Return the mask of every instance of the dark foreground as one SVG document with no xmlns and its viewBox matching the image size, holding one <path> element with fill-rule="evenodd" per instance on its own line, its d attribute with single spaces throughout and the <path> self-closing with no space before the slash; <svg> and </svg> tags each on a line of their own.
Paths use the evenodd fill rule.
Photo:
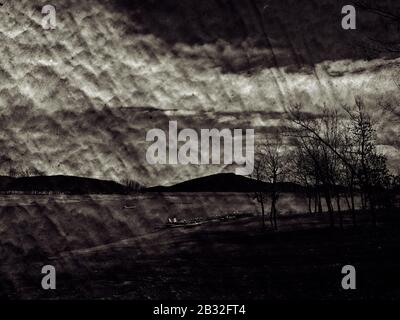
<svg viewBox="0 0 400 320">
<path fill-rule="evenodd" d="M 400 220 L 394 212 L 381 215 L 381 222 L 377 228 L 370 226 L 366 218 L 359 217 L 363 222 L 355 229 L 348 223 L 344 231 L 328 229 L 326 217 L 297 216 L 280 218 L 280 232 L 260 231 L 260 217 L 246 218 L 234 221 L 207 224 L 191 228 L 162 229 L 148 235 L 92 248 L 72 251 L 40 261 L 34 257 L 16 266 L 13 273 L 2 274 L 1 297 L 6 298 L 75 299 L 197 299 L 298 300 L 307 299 L 326 300 L 357 299 L 400 300 Z M 57 290 L 45 291 L 40 288 L 41 275 L 40 271 L 43 264 L 53 264 L 57 271 Z M 341 269 L 346 264 L 355 265 L 357 272 L 357 290 L 344 291 L 341 286 Z"/>
</svg>

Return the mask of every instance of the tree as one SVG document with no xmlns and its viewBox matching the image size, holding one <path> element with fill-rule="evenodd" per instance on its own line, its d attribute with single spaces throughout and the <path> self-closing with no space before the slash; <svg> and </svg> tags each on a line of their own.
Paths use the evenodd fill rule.
<svg viewBox="0 0 400 320">
<path fill-rule="evenodd" d="M 265 161 L 265 156 L 258 148 L 256 151 L 255 155 L 254 168 L 252 175 L 251 175 L 253 179 L 257 180 L 259 182 L 263 182 L 266 180 Z M 258 189 L 255 193 L 254 197 L 259 204 L 260 204 L 262 216 L 262 228 L 265 229 L 265 204 L 267 200 L 267 191 L 265 190 Z"/>
<path fill-rule="evenodd" d="M 284 182 L 288 167 L 288 162 L 287 151 L 281 139 L 277 134 L 271 139 L 266 141 L 259 146 L 256 155 L 255 167 L 253 172 L 253 176 L 260 181 L 266 182 L 270 184 L 270 191 L 256 192 L 256 197 L 262 208 L 263 222 L 263 226 L 265 226 L 265 211 L 264 204 L 267 197 L 269 197 L 271 201 L 271 205 L 270 209 L 269 218 L 272 228 L 276 230 L 278 229 L 277 222 L 277 216 L 278 212 L 277 208 L 277 204 L 280 195 L 278 183 Z"/>
<path fill-rule="evenodd" d="M 385 157 L 377 152 L 376 145 L 376 132 L 374 127 L 374 123 L 371 116 L 367 110 L 365 105 L 361 99 L 357 98 L 352 108 L 344 106 L 344 109 L 348 115 L 350 120 L 350 131 L 353 142 L 353 153 L 354 157 L 351 160 L 347 159 L 348 162 L 353 161 L 352 165 L 355 171 L 360 186 L 363 206 L 364 208 L 368 205 L 371 212 L 374 225 L 376 224 L 376 198 L 374 194 L 376 189 L 380 187 L 382 181 L 388 174 Z"/>
<path fill-rule="evenodd" d="M 16 177 L 18 176 L 18 172 L 17 169 L 13 168 L 15 167 L 10 167 L 8 172 L 8 176 L 12 177 Z"/>
<path fill-rule="evenodd" d="M 350 199 L 345 194 L 345 198 L 348 204 L 348 207 L 351 212 L 352 216 L 352 221 L 354 227 L 357 223 L 356 218 L 355 197 L 356 187 L 357 189 L 356 183 L 357 181 L 355 172 L 349 169 L 349 167 L 345 165 L 342 165 L 342 184 L 347 188 L 347 192 Z M 353 167 L 357 167 L 358 159 L 355 152 L 355 142 L 351 134 L 351 127 L 349 124 L 345 124 L 343 128 L 343 135 L 342 133 L 343 141 L 340 147 L 340 153 L 344 155 L 347 160 Z"/>
<path fill-rule="evenodd" d="M 290 166 L 291 164 L 290 173 L 292 178 L 294 182 L 299 184 L 305 187 L 305 194 L 308 200 L 308 210 L 311 215 L 313 212 L 312 205 L 312 201 L 314 197 L 314 213 L 319 212 L 322 213 L 322 208 L 321 199 L 318 187 L 318 182 L 317 169 L 312 159 L 308 155 L 308 151 L 302 139 L 296 139 L 292 142 L 295 148 L 292 153 L 293 155 L 290 160 Z"/>
<path fill-rule="evenodd" d="M 291 123 L 291 129 L 289 133 L 296 141 L 297 153 L 301 155 L 301 159 L 305 162 L 299 165 L 298 169 L 302 170 L 305 164 L 308 168 L 307 174 L 310 181 L 314 181 L 314 188 L 316 193 L 321 192 L 324 196 L 330 219 L 330 224 L 332 228 L 335 224 L 333 202 L 336 198 L 336 203 L 340 218 L 340 227 L 343 228 L 343 221 L 342 212 L 340 204 L 340 185 L 342 171 L 341 160 L 339 154 L 339 148 L 342 143 L 341 128 L 341 119 L 339 113 L 335 110 L 326 106 L 320 107 L 318 116 L 313 116 L 304 112 L 301 105 L 297 104 L 287 109 L 288 118 Z M 320 211 L 321 211 L 320 199 L 318 200 Z"/>
<path fill-rule="evenodd" d="M 123 178 L 121 182 L 129 191 L 138 192 L 143 188 L 142 185 L 141 185 L 137 182 L 128 178 Z"/>
<path fill-rule="evenodd" d="M 321 114 L 317 117 L 312 117 L 304 112 L 300 104 L 287 108 L 288 119 L 292 124 L 292 135 L 303 142 L 307 148 L 308 154 L 316 166 L 318 175 L 322 182 L 324 195 L 331 218 L 331 225 L 333 225 L 332 215 L 333 211 L 331 203 L 331 191 L 335 190 L 340 220 L 342 227 L 342 216 L 340 206 L 340 182 L 350 181 L 350 188 L 353 192 L 355 180 L 360 189 L 363 207 L 367 206 L 372 214 L 372 221 L 376 226 L 376 198 L 375 191 L 383 185 L 382 181 L 387 180 L 388 173 L 385 157 L 376 150 L 376 136 L 374 123 L 362 100 L 357 98 L 353 107 L 343 106 L 347 118 L 342 118 L 335 109 L 323 107 Z M 339 134 L 345 130 L 346 134 Z M 355 224 L 355 216 L 352 220 Z"/>
</svg>

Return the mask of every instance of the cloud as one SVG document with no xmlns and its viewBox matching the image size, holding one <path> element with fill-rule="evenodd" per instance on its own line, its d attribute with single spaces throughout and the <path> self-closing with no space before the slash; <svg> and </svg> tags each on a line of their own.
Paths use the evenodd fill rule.
<svg viewBox="0 0 400 320">
<path fill-rule="evenodd" d="M 337 8 L 331 2 L 326 13 L 322 14 L 321 8 L 309 1 L 301 9 L 298 1 L 287 1 L 292 7 L 273 2 L 263 31 L 256 11 L 250 2 L 212 1 L 206 2 L 165 1 L 153 11 L 153 1 L 132 1 L 129 6 L 124 2 L 75 1 L 53 1 L 57 9 L 57 30 L 45 32 L 41 27 L 40 1 L 34 6 L 28 1 L 13 2 L 7 1 L 2 8 L 5 17 L 0 22 L 0 41 L 6 44 L 0 63 L 0 115 L 4 124 L 0 141 L 4 152 L 19 166 L 35 165 L 39 169 L 52 174 L 74 174 L 119 180 L 128 176 L 146 184 L 176 181 L 225 169 L 221 167 L 147 167 L 143 155 L 146 146 L 144 140 L 146 130 L 156 127 L 166 127 L 168 120 L 178 120 L 180 126 L 191 128 L 255 128 L 260 135 L 273 132 L 281 125 L 279 120 L 286 105 L 296 102 L 302 103 L 308 112 L 315 113 L 315 106 L 325 103 L 336 106 L 353 103 L 355 95 L 363 97 L 370 106 L 381 97 L 399 94 L 393 79 L 397 73 L 398 60 L 379 56 L 369 62 L 354 53 L 354 47 L 347 47 L 347 34 L 342 42 L 336 43 L 343 34 L 333 26 L 341 16 L 328 16 L 325 27 L 320 27 L 326 16 Z M 310 22 L 308 16 L 312 11 L 316 16 Z M 262 2 L 255 1 L 257 8 Z"/>
</svg>

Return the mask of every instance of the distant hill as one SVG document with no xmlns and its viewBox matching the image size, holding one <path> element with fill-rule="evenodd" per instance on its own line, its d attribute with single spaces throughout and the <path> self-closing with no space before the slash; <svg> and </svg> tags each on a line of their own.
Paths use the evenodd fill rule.
<svg viewBox="0 0 400 320">
<path fill-rule="evenodd" d="M 46 176 L 24 177 L 16 178 L 4 176 L 0 176 L 0 192 L 9 192 L 13 191 L 30 193 L 33 192 L 55 192 L 71 194 L 123 194 L 129 192 L 130 189 L 116 182 L 82 177 L 58 175 L 54 176 Z"/>
<path fill-rule="evenodd" d="M 145 189 L 145 192 L 244 192 L 267 191 L 272 190 L 272 185 L 264 182 L 231 173 L 221 173 L 219 174 L 211 175 L 190 180 L 170 186 L 156 186 Z M 304 190 L 302 186 L 292 183 L 277 183 L 277 189 L 281 192 L 300 192 Z"/>
<path fill-rule="evenodd" d="M 3 191 L 1 190 L 6 190 L 8 185 L 9 185 L 13 182 L 15 178 L 10 177 L 6 176 L 0 176 L 0 190 Z"/>
</svg>

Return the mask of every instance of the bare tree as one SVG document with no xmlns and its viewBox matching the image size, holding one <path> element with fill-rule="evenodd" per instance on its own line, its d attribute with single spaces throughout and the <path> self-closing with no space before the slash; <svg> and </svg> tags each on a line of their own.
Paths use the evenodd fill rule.
<svg viewBox="0 0 400 320">
<path fill-rule="evenodd" d="M 347 189 L 348 198 L 345 193 L 345 198 L 348 205 L 349 211 L 351 211 L 352 217 L 352 222 L 355 227 L 357 223 L 356 218 L 355 195 L 357 186 L 357 179 L 356 174 L 345 165 L 342 165 L 341 168 L 342 173 L 341 178 L 342 183 Z M 348 161 L 355 169 L 358 165 L 358 158 L 355 149 L 356 149 L 355 142 L 351 134 L 351 124 L 345 124 L 343 128 L 342 139 L 342 143 L 340 147 L 340 153 L 343 154 Z"/>
<path fill-rule="evenodd" d="M 139 192 L 143 187 L 137 182 L 128 178 L 123 178 L 121 182 L 129 191 L 135 192 Z"/>
<path fill-rule="evenodd" d="M 304 112 L 301 105 L 290 106 L 287 110 L 288 118 L 293 124 L 292 135 L 301 140 L 307 147 L 308 155 L 314 162 L 323 185 L 323 190 L 331 220 L 331 225 L 333 225 L 332 215 L 333 211 L 331 202 L 332 198 L 331 190 L 334 190 L 342 228 L 343 223 L 340 205 L 340 183 L 350 179 L 350 189 L 354 190 L 354 184 L 356 180 L 361 190 L 361 195 L 364 205 L 369 207 L 374 225 L 376 224 L 376 198 L 373 191 L 383 186 L 382 182 L 388 174 L 385 157 L 377 152 L 374 124 L 370 115 L 361 99 L 356 99 L 355 106 L 342 108 L 346 111 L 347 119 L 341 119 L 337 111 L 324 107 L 321 114 L 317 117 L 311 117 Z M 344 135 L 339 133 L 347 126 L 349 133 Z"/>
<path fill-rule="evenodd" d="M 278 229 L 277 222 L 277 218 L 278 212 L 277 207 L 277 203 L 280 197 L 279 184 L 285 180 L 286 175 L 288 168 L 288 160 L 286 148 L 278 134 L 259 146 L 256 157 L 257 160 L 254 172 L 257 180 L 263 181 L 269 183 L 271 189 L 267 192 L 261 192 L 257 193 L 257 200 L 261 203 L 263 215 L 263 222 L 264 220 L 264 204 L 267 194 L 272 202 L 271 203 L 269 218 L 272 228 L 276 230 Z"/>
<path fill-rule="evenodd" d="M 18 170 L 13 167 L 10 167 L 8 171 L 8 176 L 13 177 L 17 177 L 18 175 Z"/>
<path fill-rule="evenodd" d="M 376 134 L 373 121 L 371 116 L 368 112 L 365 105 L 361 99 L 357 98 L 353 107 L 352 108 L 344 107 L 349 117 L 351 126 L 350 130 L 354 143 L 353 150 L 355 157 L 352 164 L 355 170 L 361 188 L 363 207 L 366 207 L 368 202 L 369 208 L 372 214 L 373 222 L 376 225 L 376 213 L 375 209 L 376 204 L 374 192 L 376 188 L 380 186 L 383 178 L 388 174 L 385 157 L 377 152 L 376 145 Z"/>
<path fill-rule="evenodd" d="M 252 175 L 251 175 L 253 179 L 257 180 L 258 182 L 264 182 L 266 180 L 266 176 L 265 163 L 266 161 L 264 153 L 263 154 L 259 148 L 256 151 L 255 155 L 254 168 Z M 261 183 L 259 187 L 258 185 L 254 197 L 260 205 L 261 209 L 262 217 L 262 228 L 265 229 L 265 205 L 267 201 L 268 196 L 267 195 L 267 190 L 262 190 L 261 185 Z"/>
<path fill-rule="evenodd" d="M 318 179 L 317 175 L 316 168 L 312 159 L 308 155 L 308 151 L 305 145 L 303 140 L 299 139 L 293 141 L 294 147 L 295 147 L 292 153 L 294 155 L 290 160 L 290 164 L 291 166 L 290 171 L 291 177 L 295 183 L 297 183 L 305 187 L 305 195 L 308 201 L 308 210 L 310 214 L 317 212 L 321 213 L 322 209 L 321 200 L 318 188 L 317 187 L 318 183 Z M 314 212 L 312 208 L 312 201 L 314 197 Z"/>
<path fill-rule="evenodd" d="M 342 171 L 341 168 L 341 161 L 338 150 L 342 142 L 340 122 L 340 117 L 337 111 L 324 106 L 320 108 L 320 114 L 316 117 L 312 116 L 303 112 L 301 105 L 295 105 L 288 108 L 288 117 L 292 124 L 292 129 L 289 133 L 296 141 L 297 150 L 304 162 L 300 166 L 298 169 L 302 170 L 305 164 L 309 167 L 306 173 L 311 181 L 313 181 L 316 194 L 322 192 L 325 199 L 327 209 L 329 214 L 331 227 L 335 225 L 333 201 L 336 199 L 336 204 L 340 219 L 340 227 L 343 227 L 343 221 L 342 212 L 340 204 L 340 185 Z M 320 212 L 322 206 L 319 204 Z"/>
</svg>

